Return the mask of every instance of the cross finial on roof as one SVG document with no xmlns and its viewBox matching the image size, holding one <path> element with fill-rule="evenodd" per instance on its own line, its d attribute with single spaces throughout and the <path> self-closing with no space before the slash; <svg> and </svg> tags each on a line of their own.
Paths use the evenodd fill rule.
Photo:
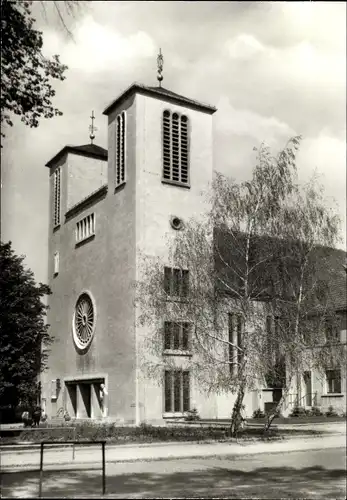
<svg viewBox="0 0 347 500">
<path fill-rule="evenodd" d="M 159 53 L 157 57 L 157 65 L 158 69 L 157 78 L 159 82 L 159 87 L 161 87 L 161 83 L 163 79 L 162 70 L 163 72 L 163 63 L 164 61 L 163 56 L 161 52 L 161 47 L 159 50 Z"/>
<path fill-rule="evenodd" d="M 93 144 L 93 140 L 95 139 L 95 135 L 94 132 L 98 130 L 97 129 L 94 125 L 94 121 L 95 117 L 94 115 L 94 111 L 92 111 L 92 113 L 91 117 L 90 117 L 92 121 L 91 125 L 89 125 L 90 135 L 91 144 Z"/>
</svg>

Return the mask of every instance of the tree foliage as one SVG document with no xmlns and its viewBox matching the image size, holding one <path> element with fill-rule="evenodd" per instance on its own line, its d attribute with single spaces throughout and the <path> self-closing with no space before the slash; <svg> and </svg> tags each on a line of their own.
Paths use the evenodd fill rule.
<svg viewBox="0 0 347 500">
<path fill-rule="evenodd" d="M 47 353 L 42 349 L 48 347 L 53 340 L 48 332 L 48 327 L 45 323 L 45 319 L 47 307 L 42 301 L 43 297 L 51 293 L 49 287 L 41 283 L 35 284 L 33 272 L 24 268 L 23 263 L 24 257 L 16 256 L 10 243 L 0 243 L 0 385 L 0 399 L 3 406 L 16 407 L 19 402 L 29 405 L 36 401 L 38 388 L 37 379 L 41 371 L 45 369 L 47 361 Z"/>
<path fill-rule="evenodd" d="M 334 315 L 333 305 L 329 300 L 329 278 L 322 280 L 318 271 L 325 265 L 322 253 L 317 257 L 317 246 L 335 245 L 338 234 L 338 219 L 325 206 L 316 185 L 311 184 L 303 190 L 298 185 L 296 171 L 296 155 L 301 137 L 293 137 L 276 158 L 272 156 L 269 149 L 262 144 L 257 154 L 257 161 L 250 181 L 239 183 L 217 173 L 207 200 L 210 208 L 206 217 L 187 221 L 183 231 L 179 231 L 168 243 L 169 253 L 168 260 L 142 255 L 142 270 L 137 286 L 137 303 L 139 307 L 139 324 L 145 327 L 149 334 L 143 342 L 143 368 L 149 376 L 161 379 L 163 367 L 175 368 L 177 362 L 175 356 L 163 356 L 163 322 L 188 322 L 191 326 L 190 348 L 192 355 L 187 364 L 199 386 L 209 392 L 237 393 L 232 415 L 232 432 L 235 432 L 245 392 L 265 384 L 283 388 L 282 405 L 292 386 L 294 377 L 307 368 L 307 350 L 323 340 L 325 314 Z M 168 265 L 189 271 L 189 297 L 183 301 L 170 299 L 163 287 L 163 268 Z M 309 362 L 316 367 L 322 368 L 327 358 L 327 346 L 322 350 L 316 349 Z M 238 341 L 236 331 L 239 327 L 242 340 Z M 312 317 L 321 319 L 313 327 Z M 268 317 L 272 323 L 267 327 Z"/>
<path fill-rule="evenodd" d="M 34 28 L 34 19 L 31 13 L 32 1 L 8 0 L 1 0 L 1 125 L 13 125 L 11 114 L 19 115 L 22 122 L 31 127 L 38 127 L 40 118 L 52 118 L 63 113 L 53 105 L 52 100 L 55 95 L 55 91 L 52 85 L 52 80 L 64 81 L 67 67 L 60 62 L 58 54 L 49 59 L 42 54 L 43 41 L 42 32 Z"/>
</svg>

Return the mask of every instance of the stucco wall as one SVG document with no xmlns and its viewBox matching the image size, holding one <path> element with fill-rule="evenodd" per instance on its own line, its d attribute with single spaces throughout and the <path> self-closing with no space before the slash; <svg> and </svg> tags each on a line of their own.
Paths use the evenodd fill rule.
<svg viewBox="0 0 347 500">
<path fill-rule="evenodd" d="M 137 278 L 141 277 L 139 253 L 158 256 L 168 260 L 168 249 L 166 237 L 173 238 L 175 233 L 170 224 L 170 218 L 174 215 L 187 221 L 190 217 L 199 218 L 204 217 L 209 207 L 203 197 L 203 191 L 206 192 L 212 180 L 213 169 L 212 120 L 211 115 L 172 104 L 168 104 L 158 99 L 136 95 L 136 120 L 137 124 L 136 137 L 137 180 L 136 187 L 136 244 L 138 252 L 137 257 Z M 188 116 L 190 132 L 190 188 L 183 187 L 162 183 L 162 113 L 166 109 L 183 113 Z M 160 379 L 151 380 L 142 373 L 138 380 L 138 393 L 139 419 L 144 418 L 151 421 L 160 420 L 163 414 L 163 387 Z M 191 383 L 191 404 L 203 407 L 205 412 L 213 414 L 216 404 L 204 404 L 206 395 L 200 393 L 198 388 L 192 378 Z M 146 355 L 141 349 L 142 341 L 148 334 L 148 329 L 137 326 L 138 353 L 139 359 Z M 177 364 L 184 366 L 187 361 L 183 358 L 178 358 Z"/>
<path fill-rule="evenodd" d="M 126 185 L 115 193 L 113 186 L 115 155 L 115 144 L 114 115 L 109 116 L 109 189 L 107 194 L 65 220 L 64 215 L 68 207 L 67 172 L 74 168 L 79 171 L 79 177 L 84 178 L 84 169 L 90 169 L 89 163 L 64 161 L 62 173 L 62 216 L 60 228 L 54 232 L 51 225 L 49 229 L 49 281 L 53 292 L 49 299 L 50 308 L 48 318 L 51 333 L 55 338 L 49 359 L 49 370 L 43 376 L 44 385 L 43 396 L 47 398 L 47 411 L 50 416 L 54 416 L 58 408 L 64 405 L 66 391 L 62 390 L 56 403 L 51 404 L 50 395 L 51 391 L 50 380 L 61 377 L 63 390 L 63 382 L 66 377 L 77 380 L 84 377 L 105 376 L 108 388 L 108 412 L 113 418 L 128 421 L 135 421 L 135 344 L 133 290 L 135 274 L 135 127 L 133 103 L 127 102 L 124 107 L 129 106 L 127 136 L 127 159 L 128 177 Z M 95 335 L 89 349 L 85 354 L 78 353 L 73 342 L 72 331 L 72 320 L 76 301 L 83 290 L 89 291 L 95 300 L 97 315 Z M 96 229 L 95 236 L 82 244 L 76 246 L 75 232 L 76 222 L 94 211 Z M 57 276 L 53 277 L 53 251 L 60 251 L 60 270 Z M 96 188 L 102 183 L 98 171 L 101 163 L 95 162 Z M 91 178 L 83 188 L 94 190 L 94 185 Z M 77 199 L 70 196 L 70 204 Z M 82 197 L 82 191 L 78 191 L 78 198 Z M 76 175 L 74 182 L 79 179 Z"/>
<path fill-rule="evenodd" d="M 103 185 L 107 183 L 107 161 L 88 157 L 68 152 L 66 165 L 67 185 L 67 210 L 95 191 Z"/>
</svg>

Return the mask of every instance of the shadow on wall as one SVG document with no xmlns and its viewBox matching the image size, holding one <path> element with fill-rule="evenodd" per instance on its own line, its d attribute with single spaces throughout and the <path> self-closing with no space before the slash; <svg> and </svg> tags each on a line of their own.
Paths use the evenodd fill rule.
<svg viewBox="0 0 347 500">
<path fill-rule="evenodd" d="M 113 498 L 171 498 L 175 497 L 186 498 L 198 497 L 251 498 L 312 498 L 317 499 L 336 498 L 346 498 L 345 469 L 328 470 L 320 466 L 298 469 L 291 467 L 258 468 L 251 471 L 237 470 L 237 462 L 230 462 L 230 468 L 218 466 L 218 458 L 214 467 L 206 470 L 193 470 L 185 472 L 165 473 L 165 461 L 156 466 L 156 470 L 162 470 L 163 473 L 154 472 L 152 465 L 142 463 L 136 468 L 149 469 L 150 473 L 136 472 L 131 474 L 124 471 L 127 464 L 109 464 L 106 468 L 112 467 L 115 475 L 109 475 L 106 480 L 106 494 Z M 96 470 L 44 471 L 44 478 L 42 496 L 60 498 L 101 497 L 101 472 Z M 2 498 L 38 497 L 38 472 L 2 473 Z M 173 471 L 177 467 L 170 462 Z"/>
</svg>

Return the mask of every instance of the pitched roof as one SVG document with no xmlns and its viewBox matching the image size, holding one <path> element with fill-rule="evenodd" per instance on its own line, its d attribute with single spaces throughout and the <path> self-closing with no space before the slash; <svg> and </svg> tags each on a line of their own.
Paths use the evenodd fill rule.
<svg viewBox="0 0 347 500">
<path fill-rule="evenodd" d="M 310 255 L 309 272 L 313 273 L 314 279 L 326 287 L 327 307 L 336 311 L 347 311 L 347 287 L 345 266 L 347 254 L 344 250 L 323 246 L 316 246 Z M 289 262 L 295 267 L 295 250 L 296 242 L 294 242 L 294 254 L 292 254 L 290 242 L 265 236 L 254 236 L 251 241 L 250 252 L 250 259 L 257 263 L 257 271 L 254 276 L 249 278 L 254 280 L 252 287 L 254 296 L 258 296 L 259 300 L 267 300 L 271 295 L 271 283 L 267 281 L 268 276 L 277 272 L 279 256 L 288 251 Z M 218 280 L 216 285 L 223 291 L 229 294 L 232 289 L 238 290 L 242 285 L 237 278 L 237 271 L 241 273 L 245 264 L 242 254 L 245 248 L 245 237 L 242 233 L 232 236 L 227 230 L 215 229 L 215 262 Z M 279 243 L 278 248 L 280 253 L 276 254 L 275 240 Z M 268 256 L 262 264 L 262 259 L 264 255 Z M 260 295 L 259 290 L 263 290 Z"/>
<path fill-rule="evenodd" d="M 347 253 L 345 251 L 338 249 L 326 247 L 320 247 L 316 249 L 317 257 L 321 262 L 321 266 L 319 266 L 319 278 L 327 281 L 329 288 L 329 301 L 333 306 L 335 310 L 347 310 L 347 295 L 346 271 L 344 267 L 346 260 Z"/>
<path fill-rule="evenodd" d="M 108 106 L 106 108 L 103 112 L 103 114 L 108 115 L 114 108 L 122 103 L 126 99 L 135 93 L 140 93 L 144 95 L 156 98 L 159 98 L 168 102 L 184 105 L 189 108 L 205 112 L 212 115 L 217 109 L 210 105 L 194 100 L 173 92 L 162 87 L 149 87 L 138 83 L 134 83 L 129 87 Z"/>
<path fill-rule="evenodd" d="M 54 165 L 58 160 L 68 153 L 72 153 L 83 156 L 104 160 L 106 161 L 108 157 L 108 153 L 106 149 L 94 144 L 85 144 L 87 145 L 76 146 L 68 145 L 63 148 L 50 160 L 46 163 L 45 167 L 50 167 Z"/>
</svg>

